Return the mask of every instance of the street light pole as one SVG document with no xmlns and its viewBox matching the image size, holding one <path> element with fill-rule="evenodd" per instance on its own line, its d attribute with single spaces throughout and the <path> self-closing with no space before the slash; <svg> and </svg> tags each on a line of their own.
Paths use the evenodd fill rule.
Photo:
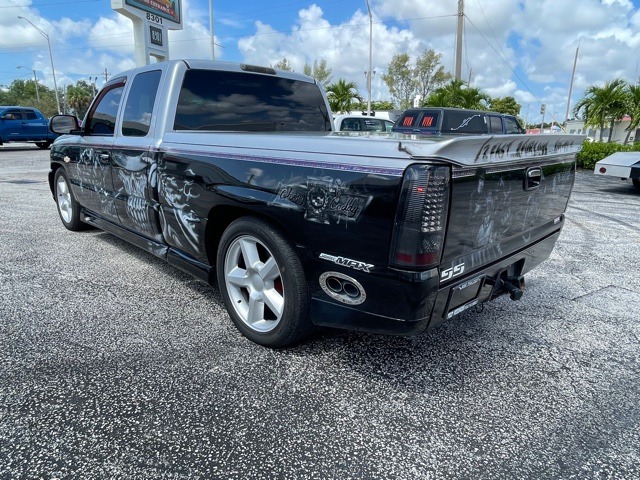
<svg viewBox="0 0 640 480">
<path fill-rule="evenodd" d="M 59 97 L 56 78 L 55 71 L 51 47 L 49 36 L 29 20 L 26 17 L 18 16 L 17 18 L 25 20 L 39 32 L 42 36 L 46 38 L 48 45 L 49 52 L 52 71 L 53 75 L 54 87 L 55 94 L 58 114 L 61 114 L 60 102 Z"/>
<path fill-rule="evenodd" d="M 367 115 L 371 115 L 371 92 L 372 62 L 372 15 L 369 0 L 366 0 L 369 18 L 370 26 L 370 31 L 369 54 L 369 62 L 367 78 L 368 101 L 367 104 Z"/>
<path fill-rule="evenodd" d="M 209 24 L 210 34 L 211 50 L 211 54 L 212 60 L 215 60 L 215 53 L 214 34 L 213 11 L 213 0 L 209 0 Z"/>
<path fill-rule="evenodd" d="M 36 72 L 34 69 L 30 69 L 29 67 L 21 66 L 16 67 L 18 68 L 22 68 L 30 70 L 32 70 L 34 77 L 35 89 L 36 93 L 37 101 L 38 106 L 40 106 L 40 100 L 38 86 L 38 82 Z"/>
</svg>

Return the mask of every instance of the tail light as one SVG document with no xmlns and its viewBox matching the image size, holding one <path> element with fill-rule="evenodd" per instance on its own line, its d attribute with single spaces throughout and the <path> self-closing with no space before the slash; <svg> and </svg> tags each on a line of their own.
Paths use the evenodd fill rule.
<svg viewBox="0 0 640 480">
<path fill-rule="evenodd" d="M 440 263 L 440 258 L 443 250 L 449 202 L 450 169 L 444 166 L 414 165 L 407 168 L 405 172 L 392 240 L 390 260 L 391 265 L 404 268 L 420 268 L 424 269 L 436 266 Z"/>
</svg>

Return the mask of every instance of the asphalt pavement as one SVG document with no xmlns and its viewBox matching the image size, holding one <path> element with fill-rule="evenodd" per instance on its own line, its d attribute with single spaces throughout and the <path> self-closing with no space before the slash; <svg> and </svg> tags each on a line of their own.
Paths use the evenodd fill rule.
<svg viewBox="0 0 640 480">
<path fill-rule="evenodd" d="M 528 275 L 525 295 L 516 303 L 503 296 L 480 312 L 469 312 L 421 336 L 404 338 L 337 331 L 322 332 L 303 345 L 289 350 L 271 350 L 251 343 L 236 331 L 225 312 L 218 291 L 113 236 L 97 230 L 73 233 L 63 228 L 47 184 L 48 152 L 29 146 L 0 146 L 0 479 L 458 479 L 640 479 L 640 275 L 640 197 L 630 183 L 579 171 L 562 235 L 550 260 Z"/>
</svg>

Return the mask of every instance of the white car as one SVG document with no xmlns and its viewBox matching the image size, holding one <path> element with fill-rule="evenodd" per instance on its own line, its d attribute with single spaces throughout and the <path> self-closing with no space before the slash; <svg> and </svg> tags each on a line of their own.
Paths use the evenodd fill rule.
<svg viewBox="0 0 640 480">
<path fill-rule="evenodd" d="M 379 132 L 390 132 L 393 127 L 394 123 L 388 119 L 378 118 L 370 116 L 360 115 L 338 115 L 334 120 L 335 131 L 356 131 Z"/>
</svg>

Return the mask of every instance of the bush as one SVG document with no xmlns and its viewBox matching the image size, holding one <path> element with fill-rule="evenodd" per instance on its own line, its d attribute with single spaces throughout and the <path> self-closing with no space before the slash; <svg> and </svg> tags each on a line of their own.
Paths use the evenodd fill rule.
<svg viewBox="0 0 640 480">
<path fill-rule="evenodd" d="M 632 145 L 623 145 L 615 143 L 592 142 L 584 141 L 581 150 L 578 154 L 576 159 L 578 168 L 593 169 L 596 163 L 600 160 L 612 154 L 617 152 L 636 151 L 640 151 L 640 142 Z"/>
</svg>

